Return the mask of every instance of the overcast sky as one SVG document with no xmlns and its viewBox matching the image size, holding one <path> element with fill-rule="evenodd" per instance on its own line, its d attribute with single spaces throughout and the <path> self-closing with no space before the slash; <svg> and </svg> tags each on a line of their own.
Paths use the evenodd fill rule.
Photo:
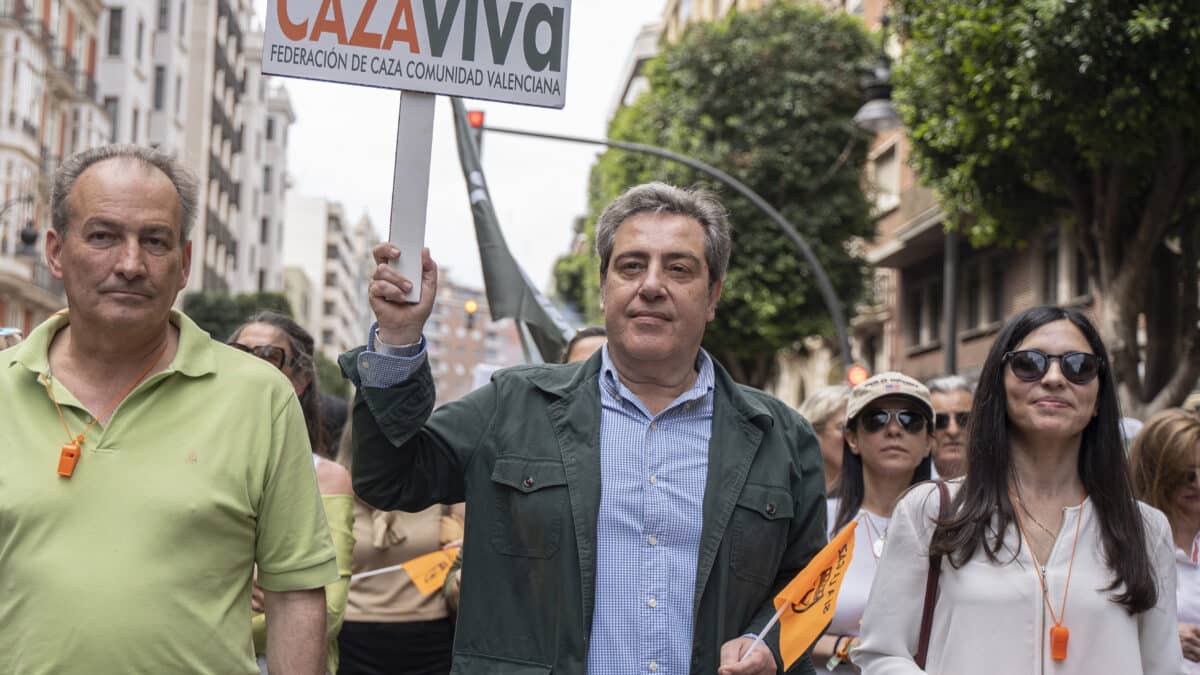
<svg viewBox="0 0 1200 675">
<path fill-rule="evenodd" d="M 347 85 L 276 78 L 286 83 L 297 118 L 289 137 L 289 173 L 294 179 L 293 191 L 341 202 L 352 219 L 366 212 L 382 236 L 387 236 L 399 93 Z M 592 147 L 492 134 L 483 140 L 484 169 L 509 247 L 532 280 L 544 289 L 549 289 L 553 261 L 570 246 L 573 219 L 585 212 L 588 171 L 598 152 Z M 639 28 L 660 18 L 664 0 L 576 0 L 572 3 L 566 107 L 561 111 L 482 102 L 468 102 L 468 107 L 486 110 L 486 124 L 596 137 L 604 136 L 619 81 Z M 482 277 L 467 196 L 455 147 L 450 103 L 439 98 L 434 140 L 426 240 L 436 261 L 449 269 L 457 282 L 482 287 Z M 255 0 L 260 24 L 266 16 L 266 0 Z"/>
</svg>

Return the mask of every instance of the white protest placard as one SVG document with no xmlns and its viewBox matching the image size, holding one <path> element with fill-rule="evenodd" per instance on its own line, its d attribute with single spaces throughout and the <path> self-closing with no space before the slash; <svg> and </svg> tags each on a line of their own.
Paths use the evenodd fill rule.
<svg viewBox="0 0 1200 675">
<path fill-rule="evenodd" d="M 262 69 L 265 74 L 402 90 L 395 160 L 389 240 L 402 250 L 397 270 L 414 283 L 408 301 L 420 301 L 421 255 L 424 239 L 435 94 L 553 108 L 565 106 L 566 74 L 571 0 L 268 0 Z"/>
<path fill-rule="evenodd" d="M 565 102 L 570 0 L 269 0 L 264 37 L 263 73 L 269 74 L 545 107 L 562 108 Z"/>
</svg>

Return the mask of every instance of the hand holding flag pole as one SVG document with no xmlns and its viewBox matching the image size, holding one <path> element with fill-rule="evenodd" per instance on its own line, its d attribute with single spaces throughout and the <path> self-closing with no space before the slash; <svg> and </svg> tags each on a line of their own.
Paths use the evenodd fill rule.
<svg viewBox="0 0 1200 675">
<path fill-rule="evenodd" d="M 780 654 L 786 671 L 820 635 L 833 617 L 840 588 L 853 554 L 856 522 L 851 520 L 811 561 L 774 599 L 776 612 L 742 656 L 741 661 L 745 661 L 764 640 L 776 623 L 780 623 Z"/>
</svg>

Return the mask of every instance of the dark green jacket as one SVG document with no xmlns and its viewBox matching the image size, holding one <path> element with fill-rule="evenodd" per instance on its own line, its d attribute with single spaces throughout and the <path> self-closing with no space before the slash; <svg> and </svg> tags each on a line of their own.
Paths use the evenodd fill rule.
<svg viewBox="0 0 1200 675">
<path fill-rule="evenodd" d="M 416 511 L 437 503 L 467 502 L 464 571 L 454 649 L 454 673 L 586 674 L 595 589 L 596 534 L 600 495 L 600 352 L 580 364 L 521 366 L 497 372 L 490 384 L 431 413 L 435 396 L 428 362 L 404 384 L 387 389 L 359 387 L 353 408 L 353 482 L 357 495 L 379 509 Z M 736 384 L 715 360 L 715 399 L 696 582 L 692 674 L 714 675 L 723 642 L 761 629 L 774 613 L 771 599 L 827 541 L 821 454 L 812 427 L 787 406 L 762 392 Z M 358 386 L 357 350 L 341 356 L 342 371 Z M 778 628 L 766 641 L 778 660 Z M 811 664 L 803 657 L 790 672 L 811 672 Z"/>
</svg>

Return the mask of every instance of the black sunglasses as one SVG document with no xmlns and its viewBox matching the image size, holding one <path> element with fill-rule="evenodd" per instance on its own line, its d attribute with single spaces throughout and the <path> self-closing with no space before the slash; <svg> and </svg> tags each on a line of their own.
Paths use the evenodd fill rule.
<svg viewBox="0 0 1200 675">
<path fill-rule="evenodd" d="M 1036 349 L 1009 352 L 1004 355 L 1004 360 L 1010 367 L 1014 375 L 1019 379 L 1026 382 L 1033 382 L 1042 379 L 1049 369 L 1051 360 L 1058 360 L 1062 374 L 1069 381 L 1077 385 L 1086 385 L 1099 376 L 1104 362 L 1093 354 L 1078 352 L 1069 352 L 1061 354 L 1048 354 Z"/>
<path fill-rule="evenodd" d="M 970 413 L 963 411 L 952 413 L 936 413 L 934 419 L 934 425 L 936 429 L 943 430 L 949 428 L 950 420 L 952 415 L 960 428 L 965 428 L 968 422 Z"/>
<path fill-rule="evenodd" d="M 286 351 L 279 347 L 271 345 L 258 345 L 253 347 L 236 342 L 231 342 L 227 345 L 239 350 L 253 355 L 270 363 L 282 371 L 287 363 L 287 356 Z"/>
<path fill-rule="evenodd" d="M 897 410 L 871 409 L 861 413 L 859 417 L 863 430 L 869 433 L 875 433 L 886 427 L 894 416 L 901 428 L 912 435 L 918 433 L 927 426 L 927 418 L 920 412 L 904 409 Z"/>
</svg>

